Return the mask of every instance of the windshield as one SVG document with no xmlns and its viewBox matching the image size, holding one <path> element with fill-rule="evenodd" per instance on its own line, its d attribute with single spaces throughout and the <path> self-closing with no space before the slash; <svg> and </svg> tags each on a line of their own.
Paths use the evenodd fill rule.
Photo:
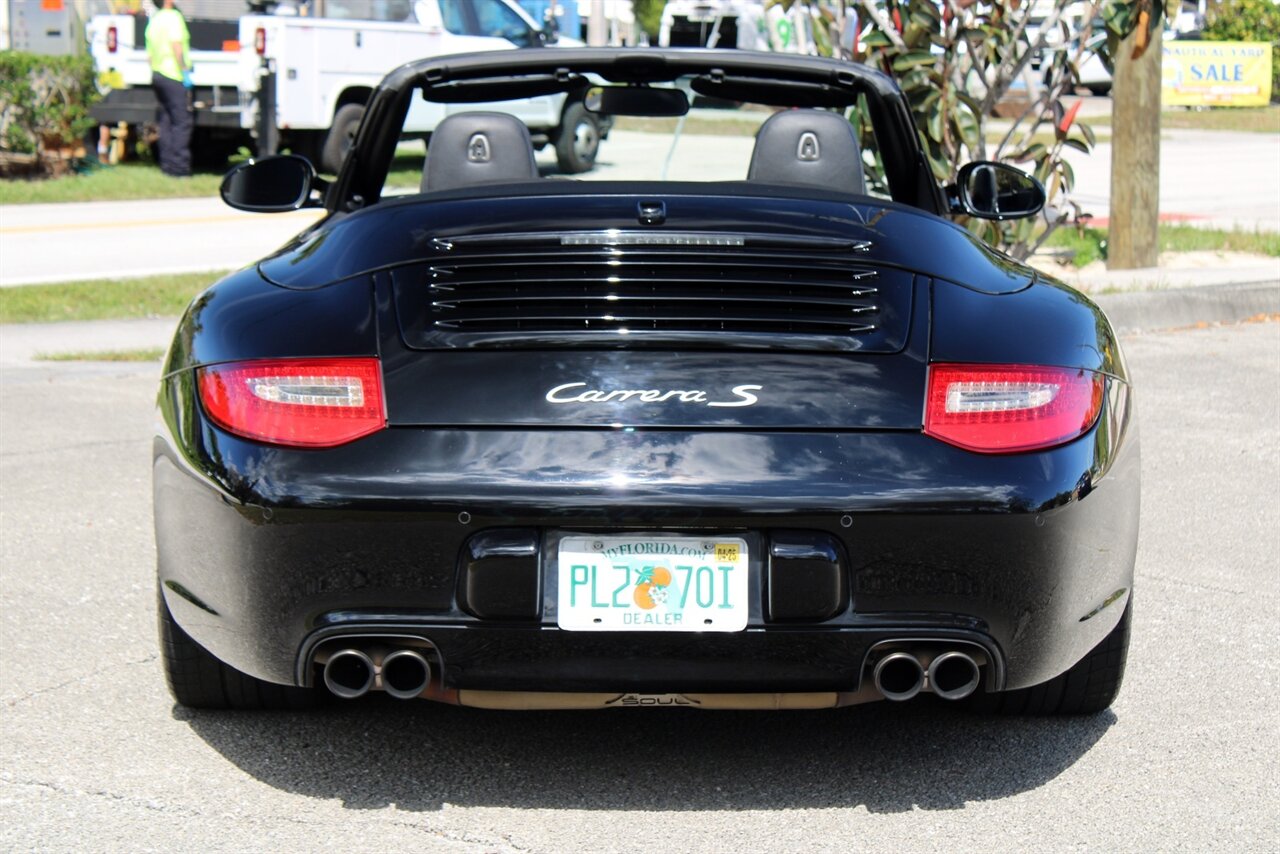
<svg viewBox="0 0 1280 854">
<path fill-rule="evenodd" d="M 876 136 L 869 120 L 864 98 L 850 108 L 823 110 L 790 110 L 762 104 L 701 97 L 692 91 L 688 77 L 673 84 L 688 94 L 692 107 L 684 117 L 660 117 L 593 115 L 574 96 L 559 94 L 485 104 L 437 104 L 416 97 L 402 128 L 400 141 L 381 195 L 399 195 L 423 191 L 432 132 L 448 117 L 471 113 L 499 112 L 517 117 L 528 127 L 539 180 L 716 182 L 748 180 L 754 170 L 758 179 L 789 183 L 785 164 L 765 170 L 767 156 L 757 142 L 762 127 L 784 124 L 783 113 L 826 116 L 824 128 L 806 141 L 808 151 L 799 151 L 802 142 L 794 134 L 772 143 L 774 160 L 837 158 L 840 153 L 859 160 L 861 179 L 846 181 L 835 175 L 827 189 L 886 199 L 890 197 Z M 843 140 L 837 128 L 848 124 Z M 838 153 L 837 146 L 850 150 Z"/>
</svg>

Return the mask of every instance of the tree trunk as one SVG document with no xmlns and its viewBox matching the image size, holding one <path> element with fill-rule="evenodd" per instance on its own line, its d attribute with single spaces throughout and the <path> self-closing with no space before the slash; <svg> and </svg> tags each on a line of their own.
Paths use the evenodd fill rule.
<svg viewBox="0 0 1280 854">
<path fill-rule="evenodd" d="M 1107 267 L 1111 269 L 1129 269 L 1157 266 L 1158 259 L 1159 174 L 1161 70 L 1161 29 L 1157 27 L 1145 52 L 1136 60 L 1131 57 L 1135 44 L 1142 34 L 1137 30 L 1121 42 L 1115 62 L 1113 89 L 1111 184 Z"/>
</svg>

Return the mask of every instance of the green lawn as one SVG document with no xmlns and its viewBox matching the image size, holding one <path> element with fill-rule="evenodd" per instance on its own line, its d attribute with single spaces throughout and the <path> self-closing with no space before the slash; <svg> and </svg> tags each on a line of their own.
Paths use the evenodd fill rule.
<svg viewBox="0 0 1280 854">
<path fill-rule="evenodd" d="M 156 362 L 163 358 L 166 351 L 162 348 L 140 348 L 138 349 L 95 351 L 81 351 L 54 353 L 38 353 L 33 357 L 37 361 L 94 361 L 117 362 Z"/>
<path fill-rule="evenodd" d="M 1245 252 L 1280 257 L 1280 233 L 1213 230 L 1184 225 L 1162 225 L 1158 226 L 1160 252 L 1217 251 Z M 1052 234 L 1045 245 L 1049 248 L 1074 250 L 1075 254 L 1072 263 L 1077 267 L 1083 267 L 1095 261 L 1106 260 L 1107 229 L 1084 228 L 1081 232 L 1069 227 L 1061 227 Z"/>
<path fill-rule="evenodd" d="M 83 173 L 45 180 L 28 180 L 16 179 L 0 181 L 0 204 L 17 204 L 122 200 L 217 196 L 222 178 L 222 172 L 200 172 L 188 178 L 176 178 L 164 174 L 155 165 L 142 163 L 126 163 L 117 166 L 95 167 Z"/>
<path fill-rule="evenodd" d="M 188 178 L 177 178 L 165 175 L 154 164 L 131 162 L 115 166 L 93 167 L 82 173 L 44 180 L 9 179 L 0 181 L 0 204 L 22 204 L 202 197 L 217 197 L 225 170 L 199 172 Z M 393 162 L 387 183 L 388 188 L 418 187 L 422 175 L 423 157 L 420 143 L 416 143 L 417 151 L 404 147 Z"/>
<path fill-rule="evenodd" d="M 96 280 L 0 288 L 0 323 L 16 323 L 134 318 L 179 315 L 195 295 L 226 273 L 219 272 L 165 275 L 125 280 Z"/>
<path fill-rule="evenodd" d="M 1193 129 L 1280 133 L 1280 105 L 1256 108 L 1215 108 L 1202 110 L 1188 109 L 1170 109 L 1162 112 L 1161 123 L 1162 129 Z"/>
</svg>

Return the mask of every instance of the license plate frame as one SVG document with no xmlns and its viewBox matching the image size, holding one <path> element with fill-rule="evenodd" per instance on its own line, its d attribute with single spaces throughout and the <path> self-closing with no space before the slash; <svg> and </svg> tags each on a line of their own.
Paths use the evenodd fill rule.
<svg viewBox="0 0 1280 854">
<path fill-rule="evenodd" d="M 566 533 L 559 539 L 552 570 L 557 582 L 556 621 L 559 628 L 568 631 L 643 632 L 739 632 L 745 630 L 751 616 L 751 567 L 758 545 L 742 535 L 714 534 L 588 534 Z"/>
</svg>

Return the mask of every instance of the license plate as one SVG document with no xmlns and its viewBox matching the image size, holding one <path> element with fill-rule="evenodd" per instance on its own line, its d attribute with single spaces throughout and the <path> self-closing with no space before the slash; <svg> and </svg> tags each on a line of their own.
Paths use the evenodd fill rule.
<svg viewBox="0 0 1280 854">
<path fill-rule="evenodd" d="M 563 629 L 577 631 L 648 631 L 731 632 L 744 630 L 748 617 L 748 549 L 743 538 L 639 536 L 569 536 L 560 541 L 558 568 L 558 626 Z"/>
</svg>

